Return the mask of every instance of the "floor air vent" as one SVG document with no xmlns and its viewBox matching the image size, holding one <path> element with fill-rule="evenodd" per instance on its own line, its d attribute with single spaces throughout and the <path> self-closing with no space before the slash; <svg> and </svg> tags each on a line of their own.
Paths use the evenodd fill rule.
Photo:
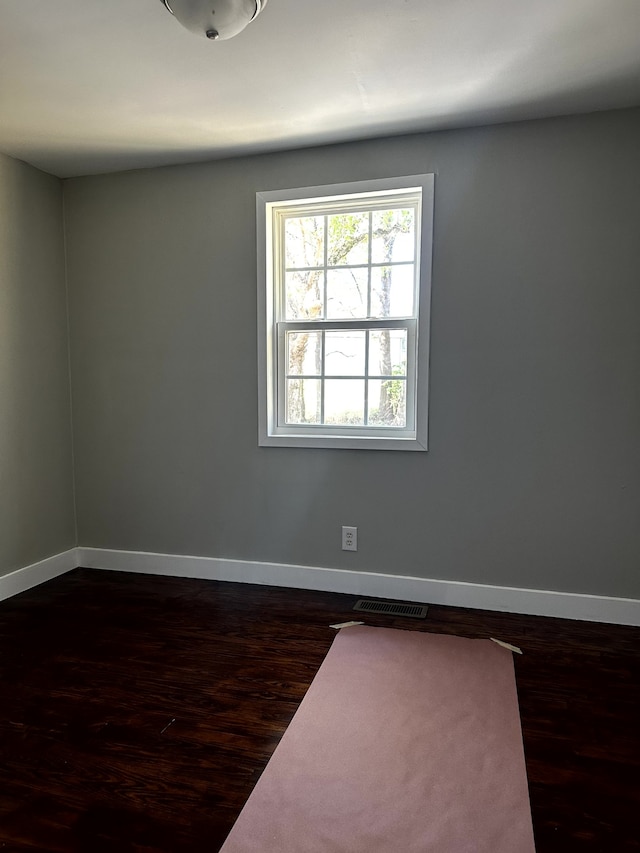
<svg viewBox="0 0 640 853">
<path fill-rule="evenodd" d="M 389 615 L 392 616 L 402 616 L 422 619 L 426 618 L 428 607 L 414 604 L 404 604 L 392 601 L 383 601 L 362 599 L 357 601 L 353 609 L 357 611 Z"/>
</svg>

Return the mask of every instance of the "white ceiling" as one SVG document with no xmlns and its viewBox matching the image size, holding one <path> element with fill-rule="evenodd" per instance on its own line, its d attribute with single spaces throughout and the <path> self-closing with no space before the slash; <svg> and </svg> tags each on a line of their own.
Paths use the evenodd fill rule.
<svg viewBox="0 0 640 853">
<path fill-rule="evenodd" d="M 260 17 L 235 39 L 212 43 L 186 32 L 157 0 L 0 0 L 0 150 L 61 177 L 207 159 L 391 134 L 640 105 L 640 0 L 271 0 Z"/>
</svg>

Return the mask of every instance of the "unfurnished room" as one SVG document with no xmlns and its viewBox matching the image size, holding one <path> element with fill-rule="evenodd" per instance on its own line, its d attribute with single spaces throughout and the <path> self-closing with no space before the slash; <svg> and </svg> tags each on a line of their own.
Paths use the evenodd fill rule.
<svg viewBox="0 0 640 853">
<path fill-rule="evenodd" d="M 640 2 L 634 0 L 87 0 L 0 0 L 0 852 L 23 853 L 640 853 Z"/>
</svg>

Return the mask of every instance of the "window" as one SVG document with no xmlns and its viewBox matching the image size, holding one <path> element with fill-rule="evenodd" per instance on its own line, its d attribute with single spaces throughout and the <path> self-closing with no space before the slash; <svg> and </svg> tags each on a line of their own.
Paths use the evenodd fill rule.
<svg viewBox="0 0 640 853">
<path fill-rule="evenodd" d="M 433 203 L 433 174 L 257 194 L 258 257 L 260 445 L 417 450 L 427 450 L 428 339 Z"/>
</svg>

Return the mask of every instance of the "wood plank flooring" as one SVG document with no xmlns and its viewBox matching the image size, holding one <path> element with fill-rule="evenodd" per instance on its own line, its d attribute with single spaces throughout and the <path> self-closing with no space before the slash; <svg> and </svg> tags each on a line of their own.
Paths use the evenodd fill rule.
<svg viewBox="0 0 640 853">
<path fill-rule="evenodd" d="M 335 635 L 328 624 L 352 619 L 355 596 L 80 569 L 0 604 L 0 852 L 45 851 L 85 853 L 216 853 L 297 708 Z M 522 647 L 525 654 L 515 660 L 535 833 L 538 853 L 640 851 L 640 629 L 432 606 L 426 621 L 365 615 L 366 623 L 474 637 L 497 636 Z"/>
</svg>

